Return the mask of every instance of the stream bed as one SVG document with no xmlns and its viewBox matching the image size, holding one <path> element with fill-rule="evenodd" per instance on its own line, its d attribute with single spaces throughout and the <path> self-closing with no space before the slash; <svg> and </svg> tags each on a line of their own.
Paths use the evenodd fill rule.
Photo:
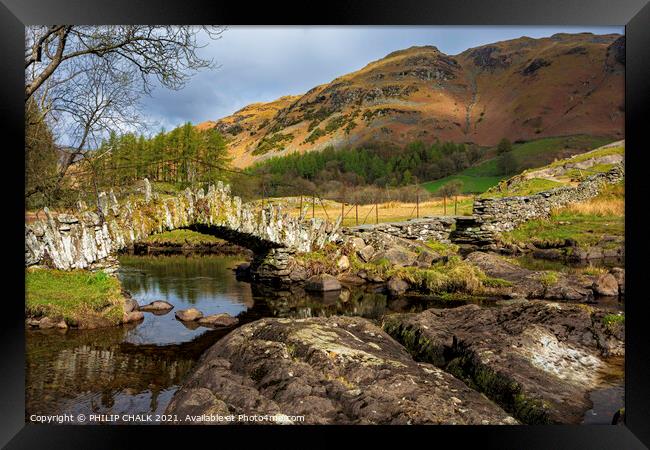
<svg viewBox="0 0 650 450">
<path fill-rule="evenodd" d="M 477 302 L 486 307 L 494 306 L 493 302 L 469 298 L 464 302 L 445 303 L 429 298 L 407 297 L 391 299 L 369 287 L 317 295 L 308 294 L 301 289 L 280 290 L 238 281 L 232 269 L 242 261 L 242 257 L 209 255 L 199 256 L 120 256 L 120 281 L 141 306 L 155 300 L 164 300 L 174 305 L 174 309 L 164 314 L 145 313 L 143 322 L 106 329 L 88 330 L 26 330 L 26 418 L 33 414 L 162 414 L 171 398 L 202 353 L 232 329 L 211 329 L 181 322 L 175 319 L 173 311 L 194 307 L 206 314 L 226 313 L 239 317 L 240 325 L 264 317 L 304 317 L 338 315 L 354 315 L 378 321 L 385 314 L 397 312 L 418 312 L 428 308 L 457 306 L 469 302 Z M 623 405 L 623 380 L 614 380 L 610 386 L 591 395 L 595 407 L 585 414 L 585 423 L 610 423 L 614 412 Z"/>
</svg>

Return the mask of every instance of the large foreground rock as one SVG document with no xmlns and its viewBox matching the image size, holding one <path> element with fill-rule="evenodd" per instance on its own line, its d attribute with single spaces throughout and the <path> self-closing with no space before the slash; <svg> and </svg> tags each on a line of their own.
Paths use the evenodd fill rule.
<svg viewBox="0 0 650 450">
<path fill-rule="evenodd" d="M 380 329 L 365 319 L 336 316 L 327 318 L 291 319 L 264 319 L 239 327 L 209 349 L 199 362 L 195 371 L 175 394 L 166 411 L 180 416 L 181 420 L 187 415 L 248 414 L 268 415 L 289 424 L 291 416 L 304 416 L 304 424 L 511 424 L 517 422 L 499 407 L 452 376 L 429 364 L 415 362 L 406 350 Z"/>
<path fill-rule="evenodd" d="M 622 326 L 609 327 L 604 319 L 606 313 L 584 305 L 550 303 L 539 301 L 519 301 L 511 305 L 492 308 L 481 308 L 476 305 L 469 305 L 451 309 L 430 309 L 418 314 L 402 314 L 386 316 L 383 328 L 408 348 L 418 360 L 427 361 L 452 373 L 484 393 L 524 423 L 577 423 L 591 406 L 587 393 L 597 387 L 614 368 L 604 357 L 611 356 L 622 356 L 624 352 L 624 334 Z"/>
</svg>

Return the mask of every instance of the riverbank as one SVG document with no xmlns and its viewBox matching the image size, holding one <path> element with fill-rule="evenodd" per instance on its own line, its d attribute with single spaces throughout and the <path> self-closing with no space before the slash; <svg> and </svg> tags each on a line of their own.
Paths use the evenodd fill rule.
<svg viewBox="0 0 650 450">
<path fill-rule="evenodd" d="M 102 272 L 74 271 L 63 271 L 41 268 L 26 269 L 26 295 L 25 308 L 28 326 L 43 329 L 52 328 L 65 329 L 72 327 L 84 329 L 114 326 L 125 322 L 126 296 L 117 277 Z"/>
</svg>

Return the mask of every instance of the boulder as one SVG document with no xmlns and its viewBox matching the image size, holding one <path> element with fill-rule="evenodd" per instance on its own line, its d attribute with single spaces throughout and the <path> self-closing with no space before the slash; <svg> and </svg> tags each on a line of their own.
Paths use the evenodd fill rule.
<svg viewBox="0 0 650 450">
<path fill-rule="evenodd" d="M 123 309 L 125 314 L 131 313 L 131 312 L 140 310 L 139 309 L 139 304 L 134 299 L 130 298 L 126 298 L 124 302 L 124 304 Z"/>
<path fill-rule="evenodd" d="M 304 281 L 307 279 L 308 274 L 306 270 L 303 266 L 299 265 L 294 265 L 291 270 L 289 274 L 289 276 L 290 280 L 295 282 Z"/>
<path fill-rule="evenodd" d="M 328 291 L 341 290 L 341 285 L 338 280 L 334 276 L 327 274 L 319 274 L 311 277 L 307 280 L 305 286 L 305 290 L 310 291 L 320 291 L 318 292 Z"/>
<path fill-rule="evenodd" d="M 417 254 L 401 247 L 392 247 L 385 251 L 380 253 L 373 258 L 373 261 L 379 261 L 385 259 L 393 266 L 410 266 L 414 264 L 417 258 Z"/>
<path fill-rule="evenodd" d="M 337 278 L 342 284 L 356 286 L 364 284 L 366 282 L 364 279 L 357 275 L 353 274 L 347 274 L 343 273 L 345 274 L 340 274 Z"/>
<path fill-rule="evenodd" d="M 468 305 L 450 309 L 430 309 L 418 314 L 396 314 L 385 316 L 383 326 L 388 333 L 407 347 L 418 360 L 430 362 L 474 386 L 524 423 L 580 423 L 585 412 L 592 407 L 587 394 L 602 385 L 616 369 L 607 358 L 624 354 L 624 327 L 608 327 L 604 318 L 608 312 L 579 304 L 563 304 L 540 301 L 513 301 L 501 307 L 482 308 L 477 305 Z"/>
<path fill-rule="evenodd" d="M 367 245 L 357 251 L 358 256 L 365 262 L 369 262 L 372 258 L 375 252 L 374 248 L 371 245 Z"/>
<path fill-rule="evenodd" d="M 179 320 L 185 322 L 192 322 L 197 320 L 203 317 L 203 313 L 197 309 L 192 307 L 185 310 L 179 310 L 175 312 L 175 317 Z"/>
<path fill-rule="evenodd" d="M 393 275 L 387 282 L 387 288 L 390 295 L 395 297 L 403 294 L 409 289 L 409 284 L 404 280 Z"/>
<path fill-rule="evenodd" d="M 136 322 L 144 319 L 144 313 L 140 311 L 132 311 L 124 314 L 123 322 L 126 323 Z"/>
<path fill-rule="evenodd" d="M 45 316 L 45 317 L 41 318 L 39 322 L 38 323 L 38 327 L 41 329 L 49 329 L 57 327 L 58 322 L 54 320 L 49 317 Z"/>
<path fill-rule="evenodd" d="M 239 323 L 239 319 L 230 315 L 226 313 L 219 314 L 215 314 L 206 316 L 199 319 L 198 320 L 199 325 L 207 326 L 212 327 L 228 327 L 236 325 Z"/>
<path fill-rule="evenodd" d="M 423 250 L 417 255 L 416 261 L 420 267 L 429 267 L 434 263 L 442 259 L 442 256 L 438 253 L 433 251 Z"/>
<path fill-rule="evenodd" d="M 613 275 L 609 273 L 605 273 L 598 276 L 598 278 L 594 281 L 593 285 L 593 289 L 598 295 L 605 296 L 617 296 L 619 293 L 619 285 L 616 279 Z"/>
<path fill-rule="evenodd" d="M 346 270 L 350 267 L 350 263 L 348 258 L 346 255 L 342 255 L 337 261 L 337 268 L 342 271 Z"/>
<path fill-rule="evenodd" d="M 515 420 L 499 407 L 452 376 L 430 364 L 416 362 L 405 349 L 370 321 L 357 317 L 332 316 L 328 318 L 288 319 L 266 318 L 242 326 L 221 339 L 206 352 L 167 406 L 166 414 L 188 415 L 263 415 L 270 416 L 274 423 L 292 423 L 289 416 L 304 416 L 299 424 L 516 424 Z"/>
<path fill-rule="evenodd" d="M 615 267 L 610 270 L 610 272 L 617 282 L 619 287 L 619 293 L 624 296 L 625 290 L 625 269 L 616 267 Z"/>
<path fill-rule="evenodd" d="M 173 309 L 173 305 L 165 301 L 160 300 L 156 300 L 146 305 L 139 306 L 139 311 L 148 312 L 157 312 L 168 311 Z"/>
</svg>

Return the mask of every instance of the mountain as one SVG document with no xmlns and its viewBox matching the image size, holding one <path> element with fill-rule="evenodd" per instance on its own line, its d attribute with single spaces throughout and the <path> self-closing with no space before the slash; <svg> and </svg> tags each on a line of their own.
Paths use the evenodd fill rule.
<svg viewBox="0 0 650 450">
<path fill-rule="evenodd" d="M 227 117 L 197 125 L 200 129 L 217 128 L 225 134 L 235 166 L 244 167 L 268 157 L 322 149 L 326 147 L 357 147 L 370 144 L 386 144 L 403 145 L 418 139 L 427 143 L 434 140 L 475 143 L 481 146 L 495 145 L 503 136 L 515 141 L 536 139 L 544 137 L 582 134 L 622 139 L 624 131 L 624 71 L 625 37 L 617 34 L 595 35 L 590 33 L 570 34 L 563 33 L 540 39 L 524 37 L 469 49 L 457 55 L 446 55 L 433 46 L 414 47 L 394 52 L 356 71 L 314 88 L 303 95 L 282 97 L 272 102 L 251 104 Z"/>
</svg>

